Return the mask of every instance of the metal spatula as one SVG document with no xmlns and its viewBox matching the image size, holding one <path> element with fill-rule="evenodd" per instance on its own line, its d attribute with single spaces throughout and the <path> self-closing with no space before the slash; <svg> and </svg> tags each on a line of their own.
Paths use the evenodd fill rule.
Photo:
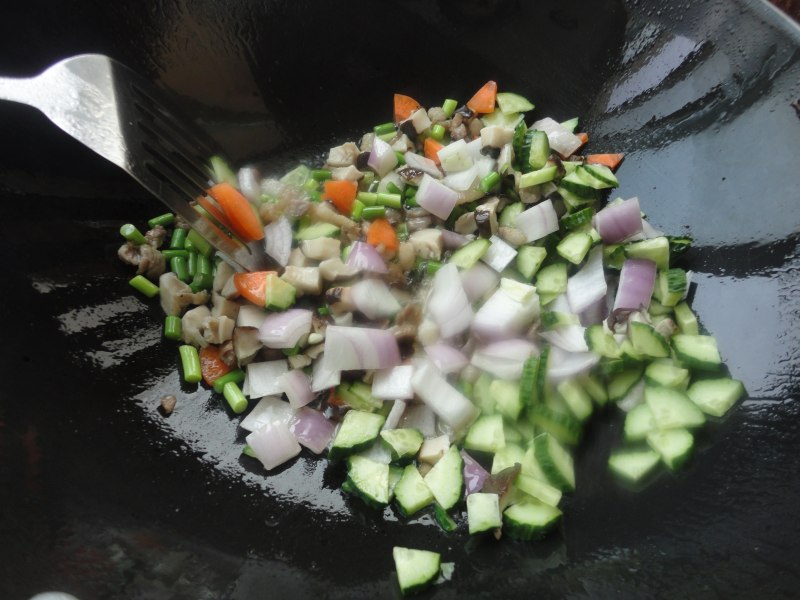
<svg viewBox="0 0 800 600">
<path fill-rule="evenodd" d="M 33 106 L 41 111 L 60 128 L 85 145 L 126 171 L 183 218 L 206 239 L 230 260 L 243 269 L 253 271 L 267 269 L 270 263 L 260 242 L 244 244 L 228 237 L 195 211 L 189 203 L 208 189 L 209 175 L 209 159 L 218 152 L 215 143 L 196 125 L 179 114 L 164 95 L 150 82 L 123 65 L 104 55 L 86 54 L 65 59 L 53 65 L 36 77 L 22 79 L 0 78 L 0 98 Z"/>
</svg>

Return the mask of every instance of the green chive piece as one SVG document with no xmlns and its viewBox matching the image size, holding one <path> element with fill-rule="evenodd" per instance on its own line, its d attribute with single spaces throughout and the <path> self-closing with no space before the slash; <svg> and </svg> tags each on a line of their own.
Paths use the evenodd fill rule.
<svg viewBox="0 0 800 600">
<path fill-rule="evenodd" d="M 192 280 L 189 275 L 187 259 L 182 257 L 175 257 L 170 260 L 170 268 L 181 281 L 187 283 Z"/>
<path fill-rule="evenodd" d="M 373 130 L 376 136 L 381 136 L 389 134 L 395 134 L 395 126 L 393 122 L 388 122 L 375 126 Z"/>
<path fill-rule="evenodd" d="M 249 445 L 245 445 L 242 450 L 242 454 L 252 458 L 257 458 L 254 451 L 252 449 Z"/>
<path fill-rule="evenodd" d="M 219 393 L 223 393 L 223 389 L 226 383 L 232 382 L 238 384 L 243 382 L 245 378 L 245 372 L 241 369 L 235 369 L 221 376 L 214 381 L 212 386 L 215 392 Z"/>
<path fill-rule="evenodd" d="M 202 378 L 199 355 L 197 349 L 191 345 L 180 345 L 179 352 L 182 364 L 183 376 L 184 381 L 188 383 L 198 383 Z"/>
<path fill-rule="evenodd" d="M 388 142 L 393 139 L 396 135 L 394 131 L 393 132 L 381 135 L 377 135 L 376 137 L 384 141 Z"/>
<path fill-rule="evenodd" d="M 437 261 L 432 260 L 428 260 L 426 265 L 426 269 L 427 275 L 432 276 L 442 267 L 442 263 Z"/>
<path fill-rule="evenodd" d="M 455 111 L 458 105 L 457 101 L 454 99 L 446 99 L 441 107 L 445 114 L 447 118 L 450 118 Z"/>
<path fill-rule="evenodd" d="M 367 171 L 363 173 L 363 176 L 359 182 L 358 189 L 364 191 L 369 191 L 370 187 L 374 184 L 376 184 L 375 179 L 375 173 L 371 171 Z"/>
<path fill-rule="evenodd" d="M 318 203 L 321 202 L 322 198 L 321 193 L 318 191 L 309 191 L 308 194 L 311 200 Z"/>
<path fill-rule="evenodd" d="M 175 219 L 175 215 L 172 213 L 164 213 L 164 214 L 151 218 L 148 222 L 148 227 L 153 228 L 159 225 L 165 227 L 172 224 Z"/>
<path fill-rule="evenodd" d="M 210 260 L 205 256 L 199 254 L 197 265 L 197 273 L 208 275 L 212 275 L 212 264 Z"/>
<path fill-rule="evenodd" d="M 487 193 L 501 182 L 501 177 L 499 173 L 494 171 L 487 175 L 481 180 L 480 185 L 481 190 L 485 193 Z"/>
<path fill-rule="evenodd" d="M 378 202 L 378 198 L 379 194 L 371 192 L 359 192 L 356 197 L 356 199 L 363 203 L 366 206 L 373 206 Z"/>
<path fill-rule="evenodd" d="M 405 153 L 397 151 L 395 151 L 395 154 L 397 158 L 398 164 L 398 166 L 402 166 L 406 164 L 405 157 Z"/>
<path fill-rule="evenodd" d="M 164 326 L 164 337 L 171 340 L 178 341 L 182 340 L 182 322 L 180 317 L 172 315 L 168 315 L 165 319 Z"/>
<path fill-rule="evenodd" d="M 206 273 L 202 273 L 198 272 L 194 277 L 189 287 L 193 293 L 198 293 L 199 291 L 212 289 L 213 281 L 213 275 Z"/>
<path fill-rule="evenodd" d="M 197 271 L 198 259 L 198 254 L 195 252 L 189 252 L 187 259 L 187 266 L 188 276 L 192 278 L 196 275 Z"/>
<path fill-rule="evenodd" d="M 363 209 L 361 217 L 366 220 L 370 220 L 381 217 L 385 216 L 385 206 L 368 206 Z"/>
<path fill-rule="evenodd" d="M 356 199 L 353 203 L 351 212 L 351 216 L 353 220 L 357 220 L 361 218 L 365 205 L 362 201 Z"/>
<path fill-rule="evenodd" d="M 403 199 L 406 206 L 410 207 L 414 207 L 419 206 L 415 198 L 417 192 L 417 188 L 412 186 L 407 186 L 403 193 Z"/>
<path fill-rule="evenodd" d="M 197 251 L 192 240 L 188 239 L 188 235 L 185 241 L 184 245 L 184 249 L 188 251 L 190 253 L 196 253 Z"/>
<path fill-rule="evenodd" d="M 146 240 L 144 236 L 133 224 L 128 223 L 120 226 L 120 234 L 127 240 L 135 244 L 140 245 L 146 243 Z"/>
<path fill-rule="evenodd" d="M 397 209 L 401 208 L 402 204 L 402 199 L 401 194 L 387 193 L 378 193 L 377 196 L 378 203 L 383 206 Z"/>
<path fill-rule="evenodd" d="M 288 357 L 290 356 L 294 356 L 300 353 L 301 349 L 299 342 L 295 347 L 291 348 L 286 348 L 282 349 L 283 354 Z"/>
<path fill-rule="evenodd" d="M 170 242 L 169 249 L 185 249 L 185 243 L 187 235 L 187 231 L 185 229 L 178 228 L 174 229 L 171 237 Z"/>
<path fill-rule="evenodd" d="M 397 229 L 396 227 L 398 238 L 402 241 L 406 241 L 409 236 L 408 228 L 407 223 L 403 222 L 398 224 Z"/>
<path fill-rule="evenodd" d="M 189 252 L 184 249 L 166 249 L 161 251 L 162 254 L 165 260 L 171 260 L 172 258 L 179 257 L 188 258 Z"/>
<path fill-rule="evenodd" d="M 430 137 L 438 141 L 443 140 L 445 133 L 445 129 L 442 125 L 437 123 L 431 127 L 430 133 Z"/>
<path fill-rule="evenodd" d="M 394 194 L 402 194 L 402 190 L 394 183 L 390 181 L 389 183 L 388 181 L 386 188 L 389 193 Z"/>
<path fill-rule="evenodd" d="M 191 241 L 194 248 L 198 253 L 206 257 L 211 256 L 214 252 L 213 246 L 194 230 L 190 230 L 187 235 L 187 241 Z"/>
<path fill-rule="evenodd" d="M 236 382 L 230 381 L 223 386 L 223 394 L 230 407 L 235 414 L 240 414 L 246 410 L 248 405 L 248 401 L 239 387 Z"/>
<path fill-rule="evenodd" d="M 323 181 L 331 179 L 332 175 L 331 171 L 326 169 L 317 169 L 311 171 L 311 178 L 316 181 Z"/>
<path fill-rule="evenodd" d="M 324 316 L 330 315 L 330 311 L 329 307 L 325 306 L 320 306 L 322 307 L 318 307 L 317 311 L 319 315 Z"/>
<path fill-rule="evenodd" d="M 142 275 L 137 275 L 130 280 L 129 284 L 148 298 L 152 298 L 159 294 L 159 287 L 150 281 Z"/>
</svg>

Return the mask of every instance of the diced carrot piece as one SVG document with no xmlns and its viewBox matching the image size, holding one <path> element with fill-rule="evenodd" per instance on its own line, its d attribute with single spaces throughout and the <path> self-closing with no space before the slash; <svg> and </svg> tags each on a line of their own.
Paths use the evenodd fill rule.
<svg viewBox="0 0 800 600">
<path fill-rule="evenodd" d="M 357 182 L 346 180 L 334 181 L 336 180 L 329 180 L 324 182 L 324 189 L 323 198 L 331 201 L 342 214 L 349 216 L 352 210 L 352 206 L 357 194 Z"/>
<path fill-rule="evenodd" d="M 624 154 L 620 153 L 610 153 L 606 154 L 593 154 L 587 155 L 585 160 L 587 164 L 597 164 L 606 166 L 612 170 L 616 170 L 624 158 Z"/>
<path fill-rule="evenodd" d="M 204 196 L 198 196 L 196 199 L 198 205 L 207 211 L 218 223 L 233 233 L 233 228 L 227 217 L 225 215 L 215 202 Z"/>
<path fill-rule="evenodd" d="M 273 271 L 262 271 L 258 272 L 234 273 L 234 285 L 239 294 L 246 299 L 254 304 L 263 308 L 266 304 L 266 284 L 267 276 L 276 273 Z"/>
<path fill-rule="evenodd" d="M 442 144 L 430 137 L 425 139 L 424 146 L 424 156 L 432 160 L 438 165 L 440 164 L 440 160 L 438 156 L 438 151 L 443 148 Z"/>
<path fill-rule="evenodd" d="M 230 224 L 234 233 L 246 242 L 263 239 L 264 235 L 263 226 L 255 209 L 241 193 L 228 183 L 219 183 L 209 188 L 209 193 L 219 204 Z"/>
<path fill-rule="evenodd" d="M 394 120 L 398 123 L 407 119 L 417 110 L 422 106 L 414 99 L 409 96 L 401 94 L 394 94 Z"/>
<path fill-rule="evenodd" d="M 486 114 L 494 112 L 497 92 L 497 86 L 496 82 L 490 80 L 479 89 L 471 99 L 466 104 L 468 108 L 477 113 Z"/>
<path fill-rule="evenodd" d="M 584 132 L 580 132 L 582 133 L 578 133 L 574 134 L 581 140 L 582 145 L 585 145 L 589 140 L 589 135 Z"/>
<path fill-rule="evenodd" d="M 207 385 L 211 386 L 216 379 L 230 372 L 231 367 L 222 360 L 220 346 L 209 345 L 200 349 L 199 355 L 200 359 L 202 376 Z"/>
<path fill-rule="evenodd" d="M 396 251 L 399 247 L 399 241 L 395 230 L 388 220 L 382 218 L 378 218 L 371 222 L 367 235 L 367 243 L 376 247 L 382 244 L 385 249 L 391 251 Z"/>
</svg>

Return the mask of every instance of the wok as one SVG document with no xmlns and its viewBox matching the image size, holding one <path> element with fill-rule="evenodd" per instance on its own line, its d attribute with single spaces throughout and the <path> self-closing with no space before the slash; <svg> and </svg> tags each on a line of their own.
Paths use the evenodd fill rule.
<svg viewBox="0 0 800 600">
<path fill-rule="evenodd" d="M 97 51 L 121 60 L 174 93 L 185 110 L 214 134 L 235 162 L 261 158 L 275 174 L 387 119 L 391 94 L 401 90 L 429 105 L 446 97 L 464 98 L 488 78 L 535 100 L 538 116 L 582 117 L 593 151 L 626 151 L 620 196 L 638 195 L 655 227 L 694 236 L 695 246 L 684 263 L 695 272 L 694 306 L 704 327 L 714 333 L 733 376 L 744 381 L 749 394 L 728 419 L 705 428 L 693 463 L 677 476 L 664 475 L 639 494 L 617 486 L 604 467 L 610 447 L 621 438 L 621 420 L 607 414 L 597 418 L 577 459 L 579 490 L 566 501 L 563 530 L 540 543 L 468 542 L 466 534 L 444 535 L 427 516 L 405 524 L 352 502 L 337 490 L 343 473 L 305 454 L 273 475 L 240 458 L 242 434 L 217 396 L 180 384 L 174 347 L 160 341 L 160 309 L 129 290 L 129 271 L 116 261 L 119 224 L 160 214 L 162 207 L 122 173 L 67 137 L 29 107 L 0 104 L 0 184 L 4 212 L 0 304 L 5 321 L 2 355 L 0 545 L 0 597 L 16 600 L 52 588 L 89 598 L 393 597 L 399 595 L 392 574 L 392 545 L 433 549 L 457 564 L 452 581 L 430 591 L 431 597 L 689 597 L 795 596 L 800 586 L 799 370 L 800 326 L 800 213 L 798 209 L 800 122 L 791 104 L 800 94 L 799 30 L 765 3 L 721 0 L 699 3 L 478 0 L 316 2 L 155 0 L 145 3 L 27 1 L 6 4 L 0 28 L 0 72 L 13 75 L 33 74 L 65 55 Z M 165 392 L 178 395 L 177 412 L 165 419 L 154 409 Z"/>
</svg>

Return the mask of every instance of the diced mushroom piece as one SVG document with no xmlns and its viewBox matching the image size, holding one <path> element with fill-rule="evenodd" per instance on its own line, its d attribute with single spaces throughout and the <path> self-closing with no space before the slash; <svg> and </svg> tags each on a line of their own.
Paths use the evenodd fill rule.
<svg viewBox="0 0 800 600">
<path fill-rule="evenodd" d="M 364 177 L 364 173 L 353 165 L 351 165 L 344 167 L 335 167 L 331 169 L 331 176 L 333 180 L 340 180 L 357 181 Z"/>
<path fill-rule="evenodd" d="M 315 239 L 302 241 L 300 248 L 302 252 L 307 258 L 319 261 L 323 261 L 340 255 L 341 249 L 341 243 L 339 239 L 324 237 L 320 237 Z"/>
<path fill-rule="evenodd" d="M 137 274 L 143 274 L 150 279 L 154 279 L 161 276 L 165 272 L 166 264 L 163 255 L 154 247 L 149 244 L 138 245 L 131 242 L 127 242 L 118 249 L 118 257 L 125 263 L 133 266 L 137 266 Z"/>
<path fill-rule="evenodd" d="M 258 329 L 249 327 L 235 327 L 232 338 L 234 351 L 237 360 L 240 366 L 243 366 L 251 361 L 256 356 L 263 346 L 262 342 L 258 339 Z"/>
<path fill-rule="evenodd" d="M 205 290 L 195 294 L 187 284 L 179 280 L 174 272 L 168 272 L 161 275 L 159 279 L 160 303 L 162 308 L 167 315 L 176 316 L 180 315 L 184 308 L 191 304 L 205 304 L 208 299 L 208 294 Z"/>
<path fill-rule="evenodd" d="M 359 153 L 359 149 L 354 142 L 348 142 L 340 146 L 334 147 L 330 149 L 327 164 L 332 167 L 343 167 L 355 165 L 356 159 Z"/>
<path fill-rule="evenodd" d="M 479 137 L 484 126 L 480 118 L 476 117 L 469 121 L 468 126 L 469 133 L 472 138 L 475 139 Z"/>
<path fill-rule="evenodd" d="M 235 281 L 232 275 L 225 284 L 220 293 L 224 298 L 231 300 L 238 298 L 240 294 L 238 290 L 235 285 Z"/>
<path fill-rule="evenodd" d="M 404 153 L 415 148 L 414 142 L 411 139 L 406 133 L 403 133 L 395 140 L 390 144 L 393 150 Z"/>
<path fill-rule="evenodd" d="M 371 151 L 374 139 L 375 138 L 374 133 L 365 133 L 362 137 L 359 144 L 359 149 L 361 152 L 365 152 L 369 153 Z"/>
<path fill-rule="evenodd" d="M 177 399 L 174 395 L 166 395 L 161 398 L 159 403 L 162 410 L 165 415 L 170 415 L 173 411 L 176 405 Z"/>
<path fill-rule="evenodd" d="M 313 261 L 309 260 L 299 247 L 297 248 L 293 248 L 289 255 L 287 266 L 300 267 L 304 267 L 313 266 Z"/>
<path fill-rule="evenodd" d="M 324 351 L 324 343 L 321 343 L 311 346 L 306 349 L 305 354 L 306 355 L 313 360 L 315 360 L 321 356 Z"/>
<path fill-rule="evenodd" d="M 462 235 L 468 235 L 477 231 L 477 224 L 474 212 L 469 212 L 462 215 L 455 221 L 454 228 L 455 232 Z"/>
<path fill-rule="evenodd" d="M 304 354 L 298 354 L 288 357 L 288 362 L 291 369 L 302 369 L 312 364 L 312 359 Z"/>
<path fill-rule="evenodd" d="M 398 175 L 407 183 L 417 186 L 421 183 L 424 173 L 422 170 L 407 166 L 397 171 Z"/>
<path fill-rule="evenodd" d="M 407 241 L 400 242 L 398 252 L 398 263 L 403 271 L 409 271 L 414 267 L 415 259 L 415 250 L 413 244 Z"/>
<path fill-rule="evenodd" d="M 220 357 L 223 362 L 227 365 L 232 368 L 236 367 L 236 358 L 232 338 L 222 344 L 220 348 Z"/>
<path fill-rule="evenodd" d="M 395 319 L 395 325 L 391 328 L 392 333 L 399 342 L 409 341 L 412 342 L 416 339 L 418 329 L 422 319 L 422 310 L 419 304 L 412 302 L 408 302 L 404 304 L 403 308 L 397 315 Z"/>
<path fill-rule="evenodd" d="M 332 312 L 336 317 L 357 310 L 353 298 L 351 288 L 347 287 L 336 287 L 326 290 L 325 298 Z"/>
<path fill-rule="evenodd" d="M 655 330 L 662 335 L 665 339 L 669 340 L 678 330 L 676 323 L 670 318 L 664 318 L 655 325 Z"/>
<path fill-rule="evenodd" d="M 312 221 L 320 221 L 336 225 L 344 230 L 348 228 L 358 230 L 358 224 L 335 210 L 327 202 L 320 202 L 311 204 L 309 211 Z"/>
<path fill-rule="evenodd" d="M 443 246 L 441 229 L 425 229 L 415 232 L 410 235 L 408 240 L 412 245 L 417 256 L 424 259 L 440 260 Z"/>
<path fill-rule="evenodd" d="M 217 293 L 212 293 L 212 304 L 211 315 L 215 317 L 221 316 L 225 316 L 236 321 L 240 307 L 240 305 L 236 302 L 230 301 L 223 296 Z"/>
<path fill-rule="evenodd" d="M 527 238 L 520 230 L 514 227 L 499 227 L 498 232 L 499 237 L 513 247 L 516 248 L 527 243 Z"/>
<path fill-rule="evenodd" d="M 225 286 L 235 273 L 234 268 L 222 259 L 217 266 L 212 287 L 212 290 L 217 293 L 221 293 Z"/>
<path fill-rule="evenodd" d="M 287 266 L 281 279 L 295 287 L 297 291 L 302 293 L 316 295 L 320 294 L 322 290 L 322 279 L 320 275 L 320 271 L 318 267 L 291 267 Z"/>
<path fill-rule="evenodd" d="M 205 338 L 203 334 L 205 320 L 211 318 L 209 309 L 204 306 L 198 306 L 186 312 L 182 318 L 182 336 L 185 343 L 203 347 L 207 346 L 209 343 Z"/>
<path fill-rule="evenodd" d="M 478 232 L 481 237 L 488 238 L 496 234 L 498 229 L 497 214 L 497 209 L 499 202 L 499 198 L 494 197 L 475 208 L 475 221 L 477 226 Z"/>
<path fill-rule="evenodd" d="M 148 244 L 154 248 L 159 249 L 165 240 L 167 235 L 167 231 L 162 225 L 156 225 L 155 227 L 147 231 L 144 236 Z"/>
<path fill-rule="evenodd" d="M 355 276 L 359 271 L 357 268 L 347 265 L 337 256 L 337 257 L 327 259 L 320 263 L 319 268 L 320 274 L 323 280 L 330 282 L 345 280 Z"/>
<path fill-rule="evenodd" d="M 221 344 L 231 339 L 236 321 L 226 316 L 210 316 L 203 321 L 202 332 L 204 339 L 210 344 Z"/>
<path fill-rule="evenodd" d="M 430 127 L 432 123 L 426 111 L 423 107 L 411 114 L 410 120 L 413 125 L 416 132 L 421 133 Z"/>
<path fill-rule="evenodd" d="M 428 116 L 430 120 L 434 123 L 439 123 L 449 120 L 445 112 L 440 106 L 435 106 L 428 109 Z"/>
<path fill-rule="evenodd" d="M 435 464 L 446 452 L 450 446 L 450 439 L 446 434 L 438 437 L 425 439 L 418 453 L 417 457 L 419 461 L 430 464 Z"/>
</svg>

